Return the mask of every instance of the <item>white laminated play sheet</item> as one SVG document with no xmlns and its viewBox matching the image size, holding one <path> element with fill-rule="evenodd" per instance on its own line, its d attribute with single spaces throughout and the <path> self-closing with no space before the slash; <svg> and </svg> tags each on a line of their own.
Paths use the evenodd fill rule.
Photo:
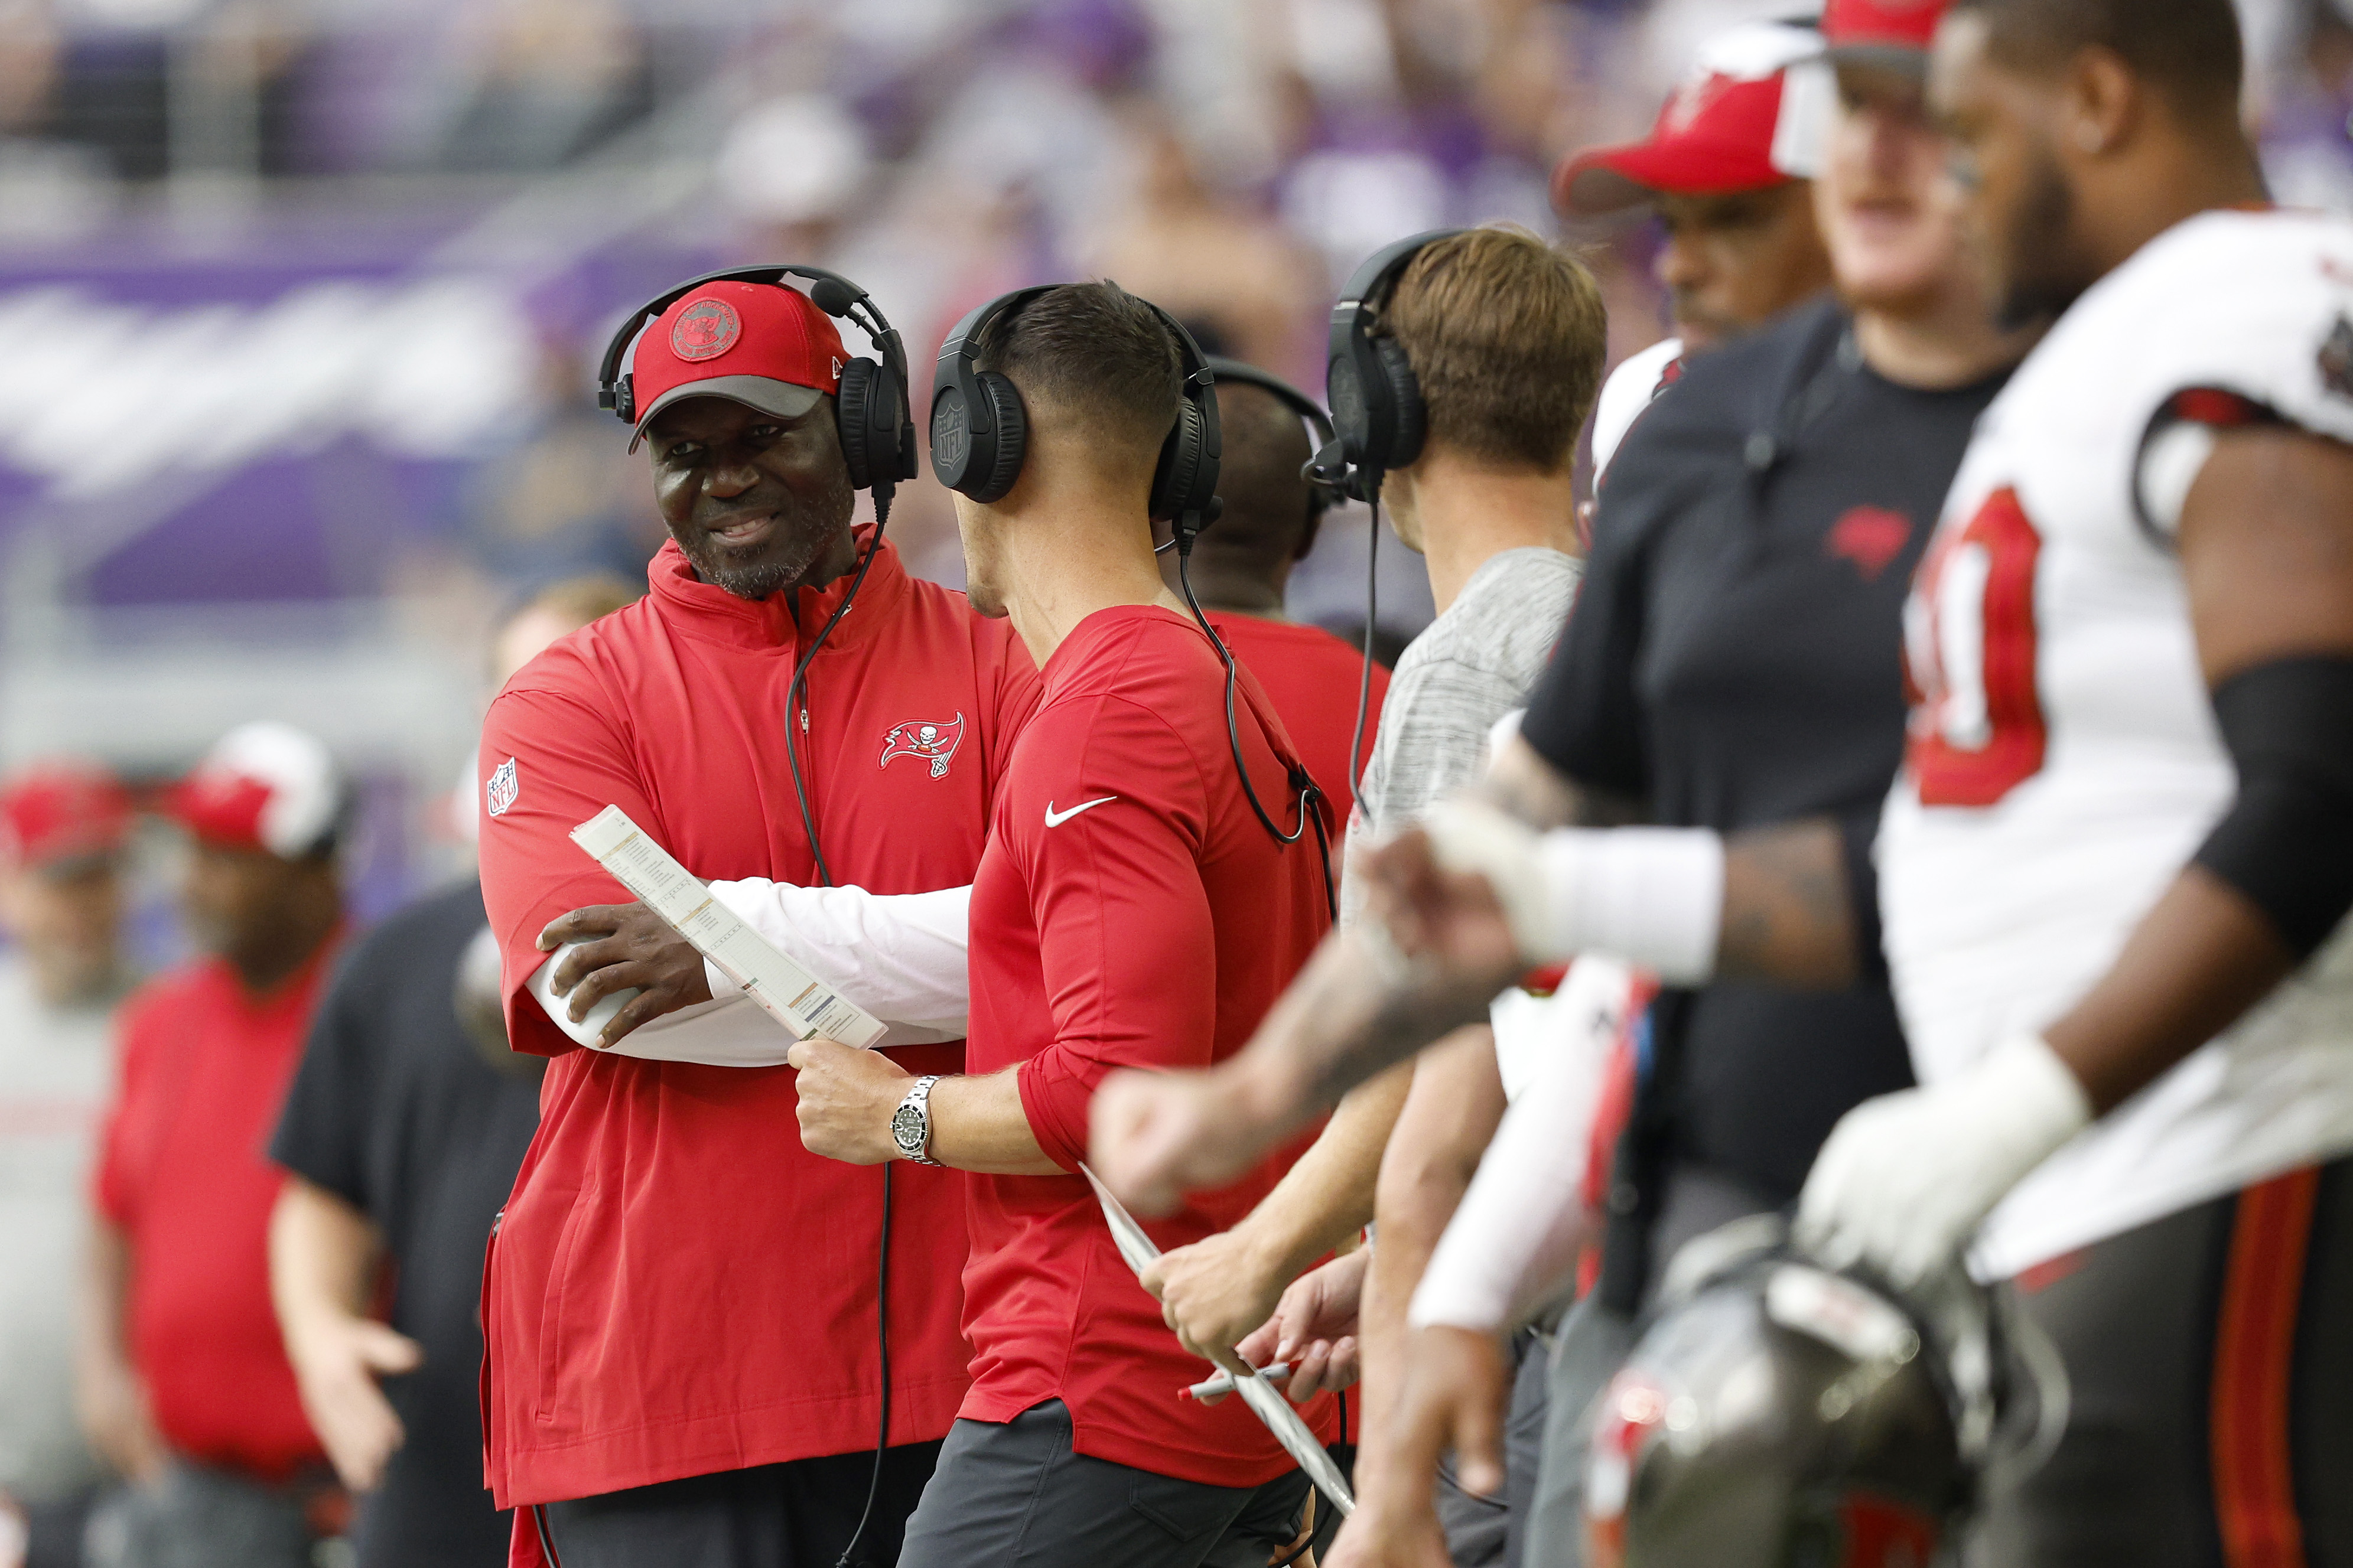
<svg viewBox="0 0 2353 1568">
<path fill-rule="evenodd" d="M 761 1008 L 798 1039 L 819 1035 L 862 1049 L 881 1038 L 886 1026 L 842 995 L 837 987 L 809 973 L 736 916 L 617 806 L 610 805 L 571 831 L 573 840 L 747 994 Z"/>
</svg>

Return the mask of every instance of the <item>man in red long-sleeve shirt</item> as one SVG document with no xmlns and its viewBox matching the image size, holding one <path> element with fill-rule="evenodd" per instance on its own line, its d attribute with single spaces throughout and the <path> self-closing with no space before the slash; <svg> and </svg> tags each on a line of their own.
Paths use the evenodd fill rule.
<svg viewBox="0 0 2353 1568">
<path fill-rule="evenodd" d="M 722 279 L 685 290 L 644 330 L 628 363 L 658 504 L 673 538 L 652 561 L 647 598 L 561 640 L 508 681 L 484 723 L 480 856 L 486 907 L 502 949 L 510 1040 L 548 1058 L 540 1126 L 491 1241 L 483 1299 L 487 1476 L 500 1507 L 518 1507 L 515 1561 L 578 1568 L 656 1563 L 832 1564 L 855 1542 L 859 1563 L 885 1563 L 968 1384 L 957 1275 L 965 1256 L 963 1178 L 937 1171 L 860 1172 L 807 1154 L 791 1135 L 797 1079 L 775 1048 L 789 1039 L 741 994 L 712 1000 L 701 958 L 674 942 L 566 835 L 607 805 L 617 805 L 698 876 L 813 884 L 829 879 L 888 895 L 963 887 L 976 869 L 1005 746 L 1035 697 L 1037 674 L 1019 641 L 950 592 L 908 577 L 891 547 L 853 530 L 844 431 L 862 441 L 871 426 L 836 412 L 855 386 L 838 331 L 807 295 L 776 283 Z M 954 1034 L 930 1029 L 884 1037 L 918 1071 L 954 1072 L 963 1062 Z M 877 1337 L 878 1247 L 889 1237 L 887 1453 L 872 1457 L 884 1401 Z M 854 606 L 811 651 L 872 548 Z M 682 994 L 691 1004 L 628 1035 L 619 1034 Z M 856 994 L 858 973 L 829 976 Z"/>
<path fill-rule="evenodd" d="M 1093 1086 L 1115 1066 L 1203 1066 L 1237 1050 L 1329 921 L 1318 841 L 1290 784 L 1297 755 L 1255 679 L 1241 671 L 1235 697 L 1238 743 L 1259 802 L 1297 841 L 1281 844 L 1252 810 L 1227 731 L 1226 672 L 1215 646 L 1157 577 L 1148 517 L 1157 460 L 1180 412 L 1180 353 L 1163 316 L 1108 283 L 1011 296 L 969 322 L 976 374 L 1023 405 L 1026 450 L 993 465 L 1010 488 L 957 501 L 975 606 L 1008 617 L 1039 663 L 1045 689 L 1007 765 L 972 898 L 968 1075 L 916 1080 L 878 1057 L 819 1039 L 794 1047 L 804 1140 L 813 1151 L 860 1163 L 910 1157 L 973 1172 L 964 1326 L 975 1350 L 974 1384 L 908 1531 L 902 1568 L 1260 1563 L 1295 1536 L 1307 1483 L 1238 1401 L 1213 1409 L 1176 1396 L 1205 1369 L 1182 1351 L 1124 1264 L 1080 1169 Z M 1152 1227 L 1164 1247 L 1222 1230 L 1250 1209 L 1287 1167 L 1286 1151 Z M 1331 1438 L 1335 1423 L 1327 1401 L 1304 1412 Z"/>
</svg>

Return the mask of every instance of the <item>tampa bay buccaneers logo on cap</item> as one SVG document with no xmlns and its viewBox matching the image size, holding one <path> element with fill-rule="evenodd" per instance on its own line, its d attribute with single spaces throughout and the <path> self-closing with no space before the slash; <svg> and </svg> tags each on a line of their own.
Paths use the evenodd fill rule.
<svg viewBox="0 0 2353 1568">
<path fill-rule="evenodd" d="M 724 300 L 707 299 L 692 304 L 675 320 L 670 335 L 670 345 L 678 359 L 696 363 L 716 357 L 732 349 L 742 334 L 742 321 L 737 311 Z"/>
<path fill-rule="evenodd" d="M 953 721 L 943 722 L 912 721 L 896 725 L 887 733 L 879 765 L 885 768 L 897 756 L 914 756 L 930 761 L 932 778 L 944 777 L 965 731 L 965 717 L 959 712 Z"/>
</svg>

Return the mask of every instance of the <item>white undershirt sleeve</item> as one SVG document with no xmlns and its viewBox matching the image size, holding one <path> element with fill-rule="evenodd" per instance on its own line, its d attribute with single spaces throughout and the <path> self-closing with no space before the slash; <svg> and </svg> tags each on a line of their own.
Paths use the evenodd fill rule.
<svg viewBox="0 0 2353 1568">
<path fill-rule="evenodd" d="M 889 1026 L 880 1048 L 960 1040 L 967 1029 L 967 886 L 914 895 L 876 895 L 857 888 L 803 888 L 758 878 L 708 884 L 720 901 L 812 974 L 839 985 L 845 995 Z M 714 1000 L 670 1013 L 632 1031 L 612 1047 L 614 1055 L 743 1068 L 782 1065 L 793 1039 L 715 968 L 705 963 Z M 580 1025 L 570 1022 L 565 1002 L 548 990 L 549 979 L 563 949 L 532 976 L 530 989 L 552 1019 L 574 1040 L 591 1048 L 600 1028 L 635 992 L 605 998 Z"/>
<path fill-rule="evenodd" d="M 1512 1326 L 1574 1265 L 1593 1122 L 1610 1049 L 1618 1037 L 1632 978 L 1625 964 L 1588 956 L 1577 961 L 1551 1005 L 1560 1026 L 1559 1047 L 1546 1053 L 1524 1091 L 1515 1097 L 1433 1254 L 1409 1305 L 1409 1324 L 1415 1328 L 1442 1324 L 1493 1333 Z"/>
</svg>

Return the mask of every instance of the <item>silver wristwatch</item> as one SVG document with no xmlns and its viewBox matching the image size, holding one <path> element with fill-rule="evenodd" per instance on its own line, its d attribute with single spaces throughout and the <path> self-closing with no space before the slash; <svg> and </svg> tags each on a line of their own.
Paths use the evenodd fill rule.
<svg viewBox="0 0 2353 1568">
<path fill-rule="evenodd" d="M 931 1134 L 928 1102 L 933 1088 L 939 1080 L 939 1075 L 925 1075 L 916 1080 L 893 1112 L 890 1123 L 892 1139 L 900 1153 L 906 1159 L 927 1165 L 938 1166 L 942 1163 L 929 1155 Z"/>
</svg>

